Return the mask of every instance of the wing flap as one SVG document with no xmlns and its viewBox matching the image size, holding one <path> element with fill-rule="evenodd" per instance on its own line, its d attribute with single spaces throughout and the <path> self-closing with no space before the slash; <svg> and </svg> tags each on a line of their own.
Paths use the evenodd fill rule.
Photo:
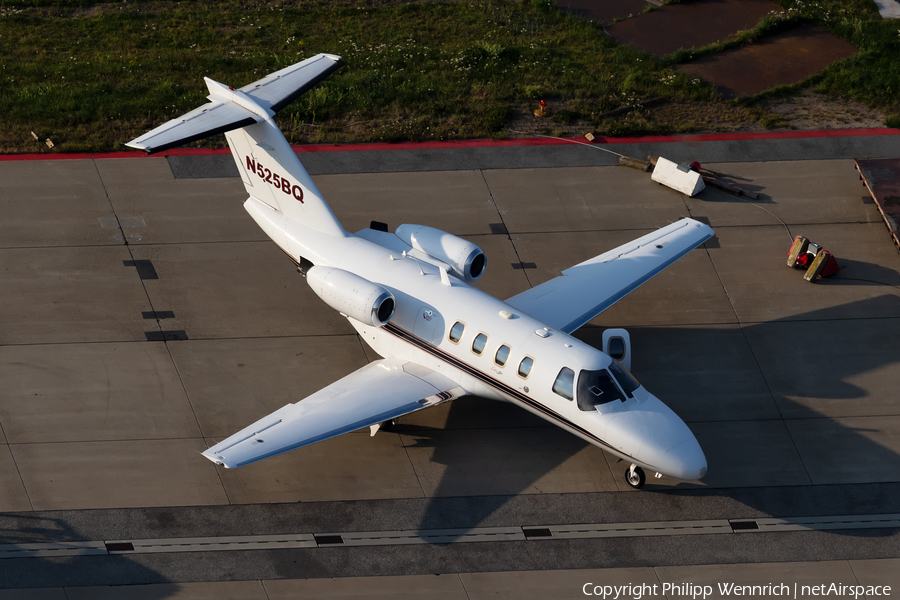
<svg viewBox="0 0 900 600">
<path fill-rule="evenodd" d="M 383 359 L 369 364 L 295 404 L 290 404 L 263 418 L 203 452 L 207 458 L 228 468 L 235 468 L 346 433 L 426 408 L 465 394 L 464 390 L 451 380 L 422 366 L 395 359 Z"/>
<path fill-rule="evenodd" d="M 567 333 L 573 332 L 715 234 L 710 227 L 693 219 L 683 219 L 598 256 L 564 270 L 562 275 L 508 299 L 506 303 L 551 326 Z"/>
</svg>

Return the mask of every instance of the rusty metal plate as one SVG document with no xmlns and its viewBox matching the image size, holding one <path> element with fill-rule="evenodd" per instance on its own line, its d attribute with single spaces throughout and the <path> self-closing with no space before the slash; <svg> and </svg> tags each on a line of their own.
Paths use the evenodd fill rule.
<svg viewBox="0 0 900 600">
<path fill-rule="evenodd" d="M 733 37 L 737 32 L 753 28 L 761 18 L 773 11 L 783 11 L 781 7 L 770 0 L 700 0 L 700 1 L 669 5 L 614 24 L 606 28 L 607 33 L 617 42 L 662 58 L 679 49 L 697 48 Z"/>
<path fill-rule="evenodd" d="M 725 99 L 756 94 L 778 85 L 788 85 L 800 82 L 823 69 L 834 61 L 856 54 L 858 50 L 851 44 L 822 29 L 809 25 L 803 25 L 778 33 L 746 46 L 717 53 L 677 67 L 681 71 L 692 77 L 700 78 L 715 85 Z"/>
<path fill-rule="evenodd" d="M 890 159 L 860 159 L 856 161 L 856 165 L 866 186 L 869 190 L 890 231 L 895 243 L 900 247 L 900 239 L 898 239 L 898 222 L 900 222 L 900 159 L 894 158 Z"/>
</svg>

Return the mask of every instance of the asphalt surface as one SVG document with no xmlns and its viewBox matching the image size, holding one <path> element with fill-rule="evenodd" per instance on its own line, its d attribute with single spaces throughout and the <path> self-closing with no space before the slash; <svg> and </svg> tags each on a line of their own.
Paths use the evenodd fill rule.
<svg viewBox="0 0 900 600">
<path fill-rule="evenodd" d="M 341 319 L 321 304 L 243 212 L 240 181 L 229 176 L 231 156 L 0 163 L 0 272 L 4 289 L 0 330 L 0 426 L 0 544 L 249 535 L 900 513 L 900 406 L 895 394 L 900 356 L 892 343 L 900 314 L 900 259 L 849 158 L 900 156 L 900 135 L 755 140 L 646 142 L 603 146 L 631 156 L 655 155 L 702 162 L 762 192 L 755 204 L 710 189 L 693 200 L 651 183 L 645 174 L 613 165 L 619 157 L 580 145 L 304 153 L 301 157 L 348 230 L 364 227 L 370 219 L 433 224 L 476 241 L 490 256 L 483 289 L 508 298 L 573 264 L 686 214 L 710 220 L 718 236 L 578 332 L 592 344 L 606 325 L 628 326 L 635 344 L 635 374 L 688 421 L 708 455 L 711 472 L 702 483 L 660 480 L 635 493 L 622 482 L 623 464 L 514 407 L 467 398 L 420 414 L 377 436 L 355 433 L 243 469 L 223 472 L 197 454 L 200 449 L 288 402 L 293 402 L 375 358 Z M 501 588 L 511 597 L 581 596 L 583 581 L 704 580 L 824 577 L 896 583 L 900 538 L 896 529 L 397 546 L 11 559 L 0 562 L 0 599 L 23 587 L 49 598 L 102 597 L 124 584 L 148 598 L 335 596 L 395 594 L 450 597 L 487 597 Z M 782 264 L 791 239 L 785 228 L 825 242 L 846 268 L 833 279 L 812 286 Z"/>
<path fill-rule="evenodd" d="M 607 166 L 617 165 L 620 155 L 644 159 L 651 154 L 664 156 L 676 162 L 726 163 L 737 162 L 851 159 L 862 158 L 892 158 L 900 155 L 900 135 L 854 135 L 846 137 L 824 137 L 784 139 L 736 139 L 717 141 L 694 141 L 698 136 L 673 136 L 664 142 L 605 143 L 585 146 L 579 140 L 556 146 L 503 146 L 478 148 L 406 149 L 405 145 L 392 150 L 301 153 L 300 158 L 310 175 L 341 174 L 421 172 L 502 169 Z M 209 156 L 171 156 L 167 158 L 175 178 L 209 178 L 238 177 L 237 170 L 230 154 Z"/>
</svg>

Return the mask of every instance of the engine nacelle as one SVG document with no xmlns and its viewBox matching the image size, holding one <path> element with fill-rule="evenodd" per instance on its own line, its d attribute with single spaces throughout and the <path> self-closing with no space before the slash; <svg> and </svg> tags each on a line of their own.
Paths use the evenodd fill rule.
<svg viewBox="0 0 900 600">
<path fill-rule="evenodd" d="M 330 306 L 345 315 L 371 326 L 381 327 L 389 321 L 394 314 L 395 300 L 391 293 L 381 286 L 350 272 L 333 267 L 313 266 L 306 273 L 307 281 L 314 292 Z"/>
<path fill-rule="evenodd" d="M 476 245 L 451 234 L 428 226 L 403 224 L 399 226 L 395 233 L 402 240 L 417 250 L 448 265 L 454 275 L 468 282 L 477 281 L 483 273 L 486 265 L 486 257 L 483 251 Z"/>
</svg>

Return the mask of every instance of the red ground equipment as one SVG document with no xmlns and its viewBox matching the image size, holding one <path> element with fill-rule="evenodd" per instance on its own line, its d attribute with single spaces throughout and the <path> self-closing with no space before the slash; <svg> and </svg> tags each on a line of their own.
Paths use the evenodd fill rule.
<svg viewBox="0 0 900 600">
<path fill-rule="evenodd" d="M 797 235 L 794 240 L 788 256 L 787 265 L 793 268 L 806 268 L 805 280 L 812 282 L 821 277 L 826 277 L 838 271 L 840 267 L 832 254 L 817 244 L 810 242 L 807 238 Z"/>
</svg>

